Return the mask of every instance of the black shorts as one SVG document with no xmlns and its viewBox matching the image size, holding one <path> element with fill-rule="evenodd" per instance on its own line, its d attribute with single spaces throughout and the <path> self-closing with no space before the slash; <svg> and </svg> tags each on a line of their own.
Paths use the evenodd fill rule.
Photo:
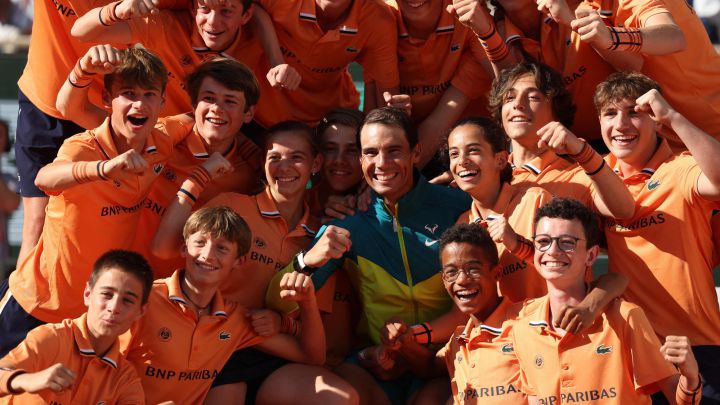
<svg viewBox="0 0 720 405">
<path fill-rule="evenodd" d="M 10 293 L 8 280 L 6 279 L 0 285 L 0 358 L 4 357 L 9 351 L 13 349 L 26 338 L 27 333 L 31 330 L 46 323 L 33 317 L 24 310 Z"/>
<path fill-rule="evenodd" d="M 36 175 L 41 168 L 51 162 L 56 158 L 58 151 L 64 140 L 73 135 L 84 132 L 86 130 L 71 121 L 59 119 L 46 114 L 36 107 L 19 89 L 18 92 L 19 110 L 16 129 L 15 152 L 16 163 L 18 174 L 18 193 L 24 197 L 43 197 L 47 195 L 34 185 Z"/>
<path fill-rule="evenodd" d="M 223 368 L 213 382 L 212 387 L 217 386 L 242 382 L 247 383 L 247 390 L 245 404 L 250 405 L 255 403 L 255 398 L 262 383 L 268 376 L 281 367 L 289 363 L 287 360 L 274 356 L 252 348 L 246 348 L 234 352 Z"/>
</svg>

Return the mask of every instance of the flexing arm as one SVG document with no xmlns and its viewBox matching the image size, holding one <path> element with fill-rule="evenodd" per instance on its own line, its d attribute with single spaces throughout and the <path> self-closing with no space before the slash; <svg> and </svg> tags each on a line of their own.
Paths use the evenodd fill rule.
<svg viewBox="0 0 720 405">
<path fill-rule="evenodd" d="M 191 176 L 182 185 L 175 198 L 163 216 L 152 243 L 151 250 L 152 254 L 163 259 L 169 259 L 177 256 L 183 243 L 182 232 L 185 223 L 192 211 L 194 202 L 193 197 L 196 201 L 206 184 L 200 184 Z M 202 169 L 196 169 L 209 174 L 212 179 L 234 170 L 232 166 L 220 153 L 215 152 L 201 165 Z"/>
<path fill-rule="evenodd" d="M 676 366 L 680 373 L 680 375 L 671 376 L 660 382 L 660 386 L 663 393 L 670 403 L 674 405 L 694 405 L 700 403 L 702 393 L 701 390 L 702 386 L 697 362 L 695 358 L 688 338 L 684 336 L 667 336 L 660 350 L 666 360 Z"/>
<path fill-rule="evenodd" d="M 444 362 L 444 358 L 436 355 L 433 351 L 426 346 L 418 343 L 415 339 L 411 328 L 398 318 L 392 318 L 386 322 L 380 332 L 382 344 L 385 350 L 392 351 L 401 356 L 406 363 L 406 365 L 414 374 L 424 378 L 430 378 L 447 374 L 447 368 Z M 456 324 L 452 330 L 455 330 Z"/>
<path fill-rule="evenodd" d="M 601 215 L 622 219 L 631 217 L 634 213 L 635 206 L 634 201 L 628 189 L 618 176 L 588 144 L 581 140 L 559 122 L 554 121 L 547 124 L 537 132 L 540 138 L 537 145 L 541 148 L 548 147 L 557 154 L 567 154 L 576 160 L 584 170 L 595 187 L 596 194 L 593 198 L 593 202 Z"/>
<path fill-rule="evenodd" d="M 130 43 L 132 40 L 132 34 L 130 26 L 126 20 L 137 18 L 141 18 L 149 14 L 155 14 L 159 13 L 158 4 L 158 0 L 123 0 L 118 2 L 113 2 L 104 6 L 95 8 L 86 13 L 77 20 L 73 26 L 71 32 L 73 36 L 84 42 L 107 43 Z"/>
<path fill-rule="evenodd" d="M 314 365 L 324 365 L 326 353 L 325 334 L 315 296 L 314 288 L 310 276 L 302 273 L 292 272 L 284 275 L 280 283 L 280 294 L 283 299 L 297 302 L 300 309 L 300 320 L 303 324 L 300 336 L 296 338 L 285 334 L 277 334 L 261 343 L 257 347 L 262 350 L 274 355 L 293 361 Z"/>
<path fill-rule="evenodd" d="M 257 4 L 251 7 L 252 17 L 249 24 L 256 38 L 258 38 L 267 57 L 270 67 L 266 77 L 272 87 L 281 87 L 290 90 L 295 90 L 299 85 L 301 81 L 301 77 L 295 69 L 285 62 L 273 24 L 272 20 L 266 10 Z"/>
<path fill-rule="evenodd" d="M 651 90 L 636 100 L 636 111 L 650 114 L 654 120 L 671 129 L 678 135 L 694 158 L 702 171 L 696 185 L 698 193 L 705 198 L 712 200 L 720 200 L 720 166 L 716 163 L 720 155 L 720 142 L 703 131 L 693 124 L 673 108 L 657 90 Z"/>
<path fill-rule="evenodd" d="M 121 61 L 121 52 L 110 45 L 97 45 L 90 48 L 86 54 L 79 59 L 75 67 L 59 91 L 56 102 L 56 108 L 67 118 L 87 129 L 97 128 L 107 117 L 107 112 L 91 103 L 88 97 L 90 86 L 89 80 L 94 75 L 111 73 Z"/>
<path fill-rule="evenodd" d="M 55 392 L 60 392 L 71 386 L 76 376 L 74 372 L 59 363 L 41 371 L 33 373 L 19 372 L 15 370 L 0 369 L 0 380 L 7 379 L 7 386 L 0 388 L 0 396 L 7 394 L 36 393 L 45 390 L 51 390 Z"/>
</svg>

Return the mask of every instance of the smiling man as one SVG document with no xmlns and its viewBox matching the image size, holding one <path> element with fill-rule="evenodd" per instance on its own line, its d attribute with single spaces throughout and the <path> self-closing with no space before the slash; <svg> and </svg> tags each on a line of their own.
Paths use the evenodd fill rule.
<svg viewBox="0 0 720 405">
<path fill-rule="evenodd" d="M 710 219 L 714 207 L 720 199 L 720 166 L 716 163 L 720 152 L 720 143 L 697 127 L 666 102 L 657 83 L 645 75 L 634 73 L 616 73 L 599 85 L 595 95 L 595 102 L 599 116 L 603 139 L 611 153 L 606 159 L 607 165 L 615 169 L 635 199 L 635 213 L 630 219 L 606 222 L 605 227 L 611 271 L 625 274 L 630 281 L 626 294 L 627 299 L 643 308 L 657 333 L 660 337 L 681 334 L 689 337 L 706 382 L 703 394 L 717 401 L 720 382 L 720 314 L 712 276 L 713 260 L 713 246 Z M 667 140 L 658 133 L 669 129 L 674 131 L 692 154 L 673 155 Z"/>
<path fill-rule="evenodd" d="M 313 273 L 313 281 L 320 288 L 333 272 L 345 266 L 356 289 L 361 296 L 363 316 L 358 332 L 365 344 L 379 344 L 380 329 L 387 319 L 396 316 L 411 325 L 429 321 L 447 312 L 451 303 L 444 289 L 439 271 L 438 240 L 443 231 L 453 225 L 458 216 L 468 209 L 471 200 L 461 191 L 431 184 L 413 168 L 420 152 L 416 130 L 410 118 L 401 110 L 390 108 L 381 108 L 369 112 L 360 131 L 361 163 L 365 179 L 373 190 L 371 207 L 366 211 L 333 222 L 319 231 L 310 249 L 296 258 L 296 269 Z M 372 381 L 372 377 L 356 364 L 345 363 L 342 376 L 355 385 L 353 376 L 364 375 Z M 391 386 L 392 382 L 383 386 L 388 397 L 406 398 L 408 392 Z M 368 391 L 361 382 L 355 386 L 362 395 Z M 357 354 L 353 358 L 357 362 Z"/>
<path fill-rule="evenodd" d="M 535 267 L 547 283 L 548 296 L 526 301 L 512 330 L 513 347 L 521 368 L 520 386 L 522 391 L 529 395 L 529 404 L 548 404 L 593 401 L 605 404 L 651 404 L 649 395 L 659 390 L 674 404 L 698 404 L 701 382 L 697 365 L 687 338 L 683 336 L 667 336 L 662 347 L 642 309 L 636 305 L 619 298 L 606 307 L 590 328 L 580 333 L 571 333 L 556 325 L 564 307 L 576 305 L 586 296 L 585 270 L 597 260 L 599 240 L 598 218 L 580 202 L 570 199 L 555 199 L 536 211 L 535 251 Z"/>
</svg>

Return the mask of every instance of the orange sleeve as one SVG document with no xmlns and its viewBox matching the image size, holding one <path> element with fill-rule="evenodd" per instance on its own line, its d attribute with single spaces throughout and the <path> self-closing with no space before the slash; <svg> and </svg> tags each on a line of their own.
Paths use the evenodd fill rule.
<svg viewBox="0 0 720 405">
<path fill-rule="evenodd" d="M 697 187 L 698 181 L 703 173 L 702 170 L 694 159 L 689 156 L 684 156 L 677 159 L 676 169 L 672 171 L 673 175 L 678 177 L 677 179 L 673 179 L 673 184 L 680 185 L 685 200 L 694 205 L 703 202 L 707 202 L 707 200 L 700 195 Z M 711 207 L 716 203 L 710 203 Z"/>
<path fill-rule="evenodd" d="M 126 367 L 123 368 L 122 375 L 118 383 L 118 399 L 116 403 L 119 405 L 145 405 L 145 394 L 140 379 L 137 374 L 133 365 L 126 361 L 125 362 Z"/>
<path fill-rule="evenodd" d="M 230 316 L 232 322 L 232 326 L 235 336 L 230 337 L 234 340 L 236 346 L 236 350 L 246 347 L 257 345 L 268 338 L 259 336 L 254 330 L 247 314 L 247 310 L 239 306 Z"/>
<path fill-rule="evenodd" d="M 188 119 L 183 114 L 177 116 L 162 118 L 159 122 L 160 129 L 170 137 L 172 145 L 175 146 L 189 136 L 194 136 L 199 137 L 199 135 L 192 130 L 194 122 Z"/>
<path fill-rule="evenodd" d="M 92 137 L 86 134 L 79 134 L 66 139 L 60 148 L 54 162 L 68 162 L 89 161 L 98 159 L 98 154 L 95 146 L 92 141 Z"/>
<path fill-rule="evenodd" d="M 625 343 L 630 345 L 630 358 L 632 362 L 632 369 L 636 391 L 646 394 L 651 394 L 659 389 L 657 383 L 677 373 L 670 363 L 665 360 L 660 352 L 660 342 L 648 320 L 641 308 L 635 307 L 629 310 L 624 335 Z"/>
<path fill-rule="evenodd" d="M 486 61 L 487 57 L 478 40 L 473 36 L 468 42 L 469 50 L 466 46 L 460 61 L 451 83 L 455 87 L 470 99 L 475 99 L 483 96 L 490 88 L 493 79 L 483 66 L 481 61 Z"/>
<path fill-rule="evenodd" d="M 35 372 L 43 370 L 51 366 L 55 363 L 56 355 L 61 350 L 68 350 L 68 347 L 72 347 L 70 342 L 61 342 L 62 337 L 56 333 L 56 330 L 47 325 L 42 325 L 30 331 L 24 341 L 6 355 L 0 362 L 0 396 L 10 394 L 8 384 L 11 377 L 18 374 L 18 370 L 30 372 Z"/>
<path fill-rule="evenodd" d="M 662 13 L 671 13 L 661 0 L 619 0 L 618 8 L 614 17 L 614 21 L 615 25 L 623 24 L 624 26 L 634 28 L 644 27 L 647 19 L 654 15 Z"/>
<path fill-rule="evenodd" d="M 362 65 L 363 69 L 377 84 L 379 88 L 392 88 L 400 85 L 397 52 L 397 27 L 393 15 L 389 8 L 385 9 L 378 5 L 378 9 L 372 19 L 373 29 L 371 30 L 365 46 L 357 61 Z"/>
<path fill-rule="evenodd" d="M 238 193 L 226 192 L 219 194 L 206 203 L 203 207 L 209 207 L 226 206 L 230 207 L 234 211 L 242 216 L 242 212 L 238 208 Z"/>
</svg>

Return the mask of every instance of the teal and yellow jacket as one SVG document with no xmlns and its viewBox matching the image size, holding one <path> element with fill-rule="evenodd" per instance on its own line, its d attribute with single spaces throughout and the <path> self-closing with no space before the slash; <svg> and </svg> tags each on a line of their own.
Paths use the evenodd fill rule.
<svg viewBox="0 0 720 405">
<path fill-rule="evenodd" d="M 459 190 L 428 183 L 426 179 L 416 172 L 414 188 L 396 203 L 394 217 L 388 210 L 382 197 L 373 192 L 371 207 L 365 212 L 359 212 L 342 220 L 335 220 L 330 224 L 349 230 L 352 246 L 343 258 L 330 261 L 315 271 L 312 276 L 316 289 L 320 289 L 332 273 L 344 266 L 362 303 L 362 314 L 358 332 L 375 344 L 379 343 L 379 330 L 386 320 L 396 315 L 410 325 L 432 320 L 450 310 L 451 301 L 445 290 L 441 279 L 438 243 L 441 234 L 455 223 L 458 217 L 470 207 L 471 199 L 467 194 Z M 325 226 L 318 231 L 313 244 L 318 240 L 324 231 Z"/>
</svg>

